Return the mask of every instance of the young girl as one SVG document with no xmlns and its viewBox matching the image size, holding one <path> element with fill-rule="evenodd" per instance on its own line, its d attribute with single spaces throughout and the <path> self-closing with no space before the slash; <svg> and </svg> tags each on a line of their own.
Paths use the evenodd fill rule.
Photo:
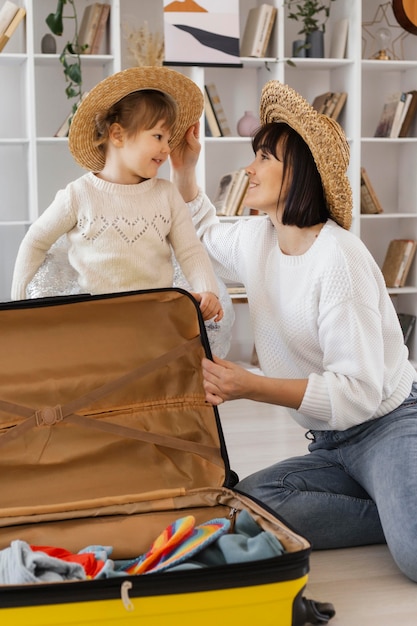
<svg viewBox="0 0 417 626">
<path fill-rule="evenodd" d="M 350 231 L 352 198 L 348 178 L 349 146 L 339 125 L 326 116 L 318 114 L 297 92 L 277 81 L 269 81 L 263 88 L 260 110 L 262 126 L 253 138 L 254 160 L 247 168 L 249 186 L 245 201 L 249 206 L 263 211 L 267 216 L 234 224 L 220 223 L 209 200 L 198 190 L 192 173 L 199 149 L 195 128 L 188 133 L 189 151 L 170 155 L 177 183 L 194 216 L 194 221 L 220 277 L 245 284 L 258 357 L 264 376 L 257 375 L 229 361 L 216 358 L 202 361 L 207 401 L 217 405 L 225 401 L 242 398 L 288 407 L 310 441 L 309 454 L 280 462 L 243 479 L 236 487 L 264 502 L 312 542 L 313 549 L 328 549 L 386 542 L 402 573 L 417 582 L 416 538 L 417 534 L 417 375 L 409 360 L 398 318 L 379 268 L 361 240 Z"/>
<path fill-rule="evenodd" d="M 187 128 L 200 118 L 203 107 L 203 97 L 196 84 L 180 73 L 161 67 L 139 67 L 123 71 L 109 77 L 97 85 L 82 102 L 71 124 L 69 146 L 76 161 L 89 172 L 58 192 L 53 202 L 29 229 L 18 251 L 12 285 L 12 299 L 25 299 L 27 286 L 43 262 L 50 247 L 63 235 L 67 236 L 69 261 L 76 273 L 79 286 L 83 292 L 95 294 L 172 286 L 174 271 L 171 256 L 172 250 L 200 305 L 204 319 L 221 320 L 223 313 L 218 297 L 218 285 L 208 256 L 196 235 L 185 203 L 173 184 L 157 177 L 159 168 L 168 158 L 171 148 L 179 145 Z"/>
</svg>

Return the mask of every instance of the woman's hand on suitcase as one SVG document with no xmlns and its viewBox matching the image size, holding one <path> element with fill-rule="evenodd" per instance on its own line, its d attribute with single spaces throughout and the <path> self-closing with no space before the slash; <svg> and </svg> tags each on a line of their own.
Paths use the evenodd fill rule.
<svg viewBox="0 0 417 626">
<path fill-rule="evenodd" d="M 203 382 L 207 401 L 214 405 L 218 405 L 225 401 L 247 397 L 247 393 L 250 388 L 254 375 L 238 365 L 229 361 L 213 356 L 213 361 L 206 358 L 203 359 L 202 366 L 204 380 Z"/>
</svg>

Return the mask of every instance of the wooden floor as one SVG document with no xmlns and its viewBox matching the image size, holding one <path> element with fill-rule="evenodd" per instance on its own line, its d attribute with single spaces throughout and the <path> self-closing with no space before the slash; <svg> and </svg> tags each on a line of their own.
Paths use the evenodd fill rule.
<svg viewBox="0 0 417 626">
<path fill-rule="evenodd" d="M 410 581 L 399 572 L 385 545 L 359 548 L 313 552 L 310 559 L 309 581 L 305 595 L 311 599 L 334 603 L 337 615 L 329 622 L 329 626 L 417 626 L 417 584 Z M 272 406 L 239 399 L 220 406 L 220 414 L 231 465 L 241 478 L 250 473 L 284 458 L 306 452 L 307 444 L 303 429 L 294 422 L 285 410 Z M 416 544 L 409 547 L 417 553 L 417 537 Z"/>
</svg>

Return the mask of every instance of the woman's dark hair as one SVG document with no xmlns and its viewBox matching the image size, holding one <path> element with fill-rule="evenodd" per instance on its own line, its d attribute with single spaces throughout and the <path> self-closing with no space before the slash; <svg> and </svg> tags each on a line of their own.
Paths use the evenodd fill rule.
<svg viewBox="0 0 417 626">
<path fill-rule="evenodd" d="M 257 131 L 252 140 L 252 146 L 255 154 L 259 149 L 277 158 L 277 146 L 279 141 L 283 154 L 283 185 L 289 179 L 290 183 L 282 217 L 282 223 L 286 225 L 294 225 L 300 228 L 326 222 L 330 215 L 325 198 L 321 179 L 309 147 L 298 133 L 284 122 L 272 122 L 264 125 Z"/>
</svg>

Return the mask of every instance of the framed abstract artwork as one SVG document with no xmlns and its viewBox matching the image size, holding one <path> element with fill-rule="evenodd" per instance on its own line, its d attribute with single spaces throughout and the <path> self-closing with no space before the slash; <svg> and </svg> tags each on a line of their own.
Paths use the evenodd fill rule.
<svg viewBox="0 0 417 626">
<path fill-rule="evenodd" d="M 165 64 L 182 65 L 241 65 L 241 60 L 239 54 L 239 0 L 186 0 L 164 0 L 164 28 Z"/>
</svg>

